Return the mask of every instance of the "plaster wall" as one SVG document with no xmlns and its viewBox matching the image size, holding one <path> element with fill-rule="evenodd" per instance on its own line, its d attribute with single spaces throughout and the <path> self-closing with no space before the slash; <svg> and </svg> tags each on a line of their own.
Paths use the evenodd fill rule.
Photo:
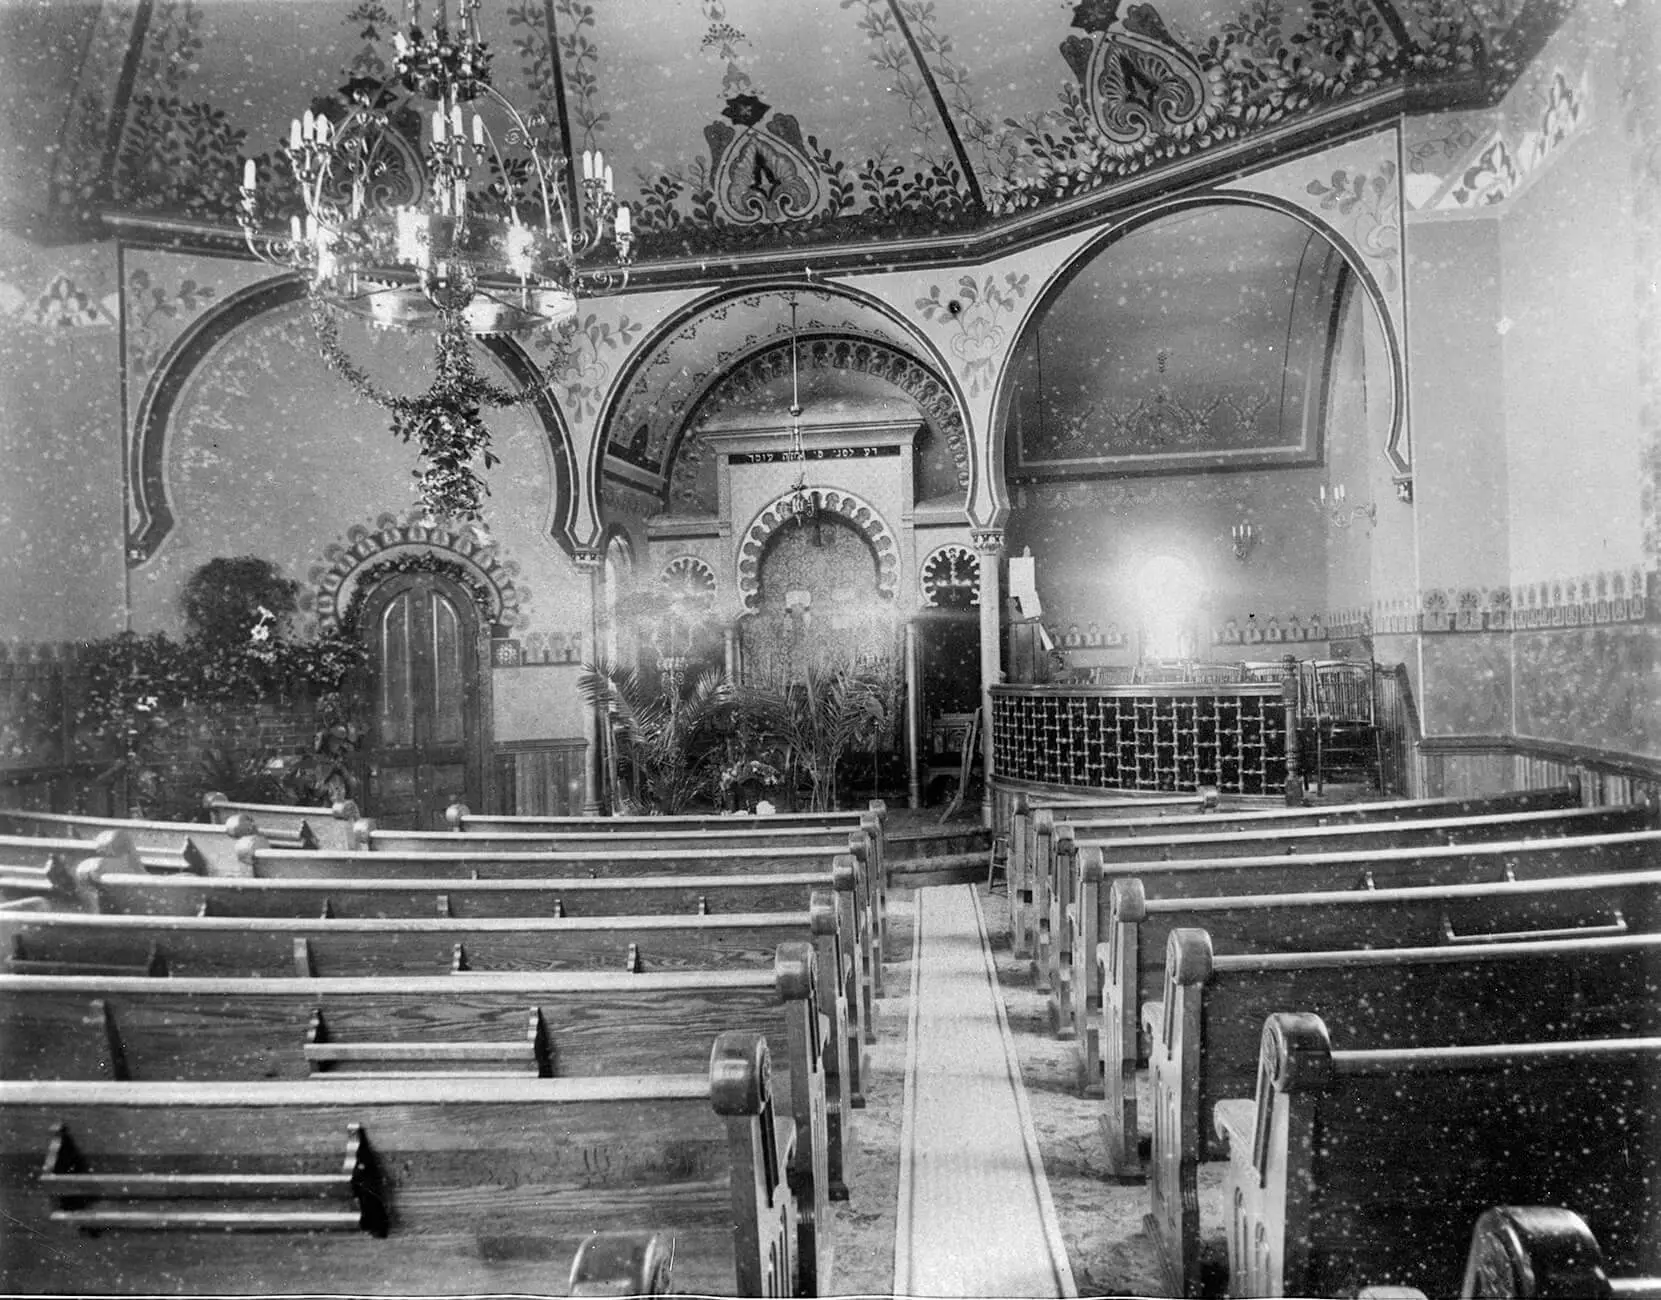
<svg viewBox="0 0 1661 1300">
<path fill-rule="evenodd" d="M 175 524 L 153 556 L 131 573 L 134 627 L 139 631 L 179 629 L 178 594 L 199 565 L 220 555 L 260 555 L 312 590 L 353 524 L 373 529 L 379 517 L 414 518 L 413 451 L 390 434 L 387 411 L 358 397 L 321 360 L 303 306 L 294 305 L 261 314 L 230 332 L 193 373 L 173 409 L 162 465 Z M 529 410 L 517 408 L 487 413 L 499 464 L 484 474 L 490 489 L 484 522 L 464 528 L 475 542 L 493 544 L 521 599 L 509 633 L 524 640 L 556 635 L 564 641 L 588 628 L 588 583 L 550 535 L 555 469 L 547 433 Z M 542 665 L 493 669 L 494 725 L 498 741 L 574 736 L 581 726 L 570 668 Z M 342 330 L 346 347 L 382 387 L 394 392 L 420 391 L 430 364 L 430 338 L 378 333 L 350 324 Z M 490 357 L 479 356 L 480 369 L 509 384 Z"/>
<path fill-rule="evenodd" d="M 1496 225 L 1503 276 L 1496 329 L 1503 330 L 1503 371 L 1499 391 L 1505 418 L 1511 578 L 1516 583 L 1629 566 L 1642 560 L 1641 467 L 1643 444 L 1638 395 L 1637 306 L 1657 268 L 1638 267 L 1631 138 L 1621 122 L 1620 60 L 1592 57 L 1592 120 L 1541 179 L 1511 200 Z M 1599 6 L 1591 6 L 1583 20 L 1593 50 L 1613 50 L 1612 18 Z"/>
<path fill-rule="evenodd" d="M 46 642 L 101 638 L 123 630 L 125 623 L 118 261 L 113 243 L 44 247 L 0 231 L 0 445 L 5 451 L 0 497 L 0 640 Z"/>
</svg>

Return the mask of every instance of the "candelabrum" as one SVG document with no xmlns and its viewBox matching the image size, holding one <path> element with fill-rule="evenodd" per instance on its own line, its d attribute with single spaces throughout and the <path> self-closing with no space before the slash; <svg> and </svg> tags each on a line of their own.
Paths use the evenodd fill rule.
<svg viewBox="0 0 1661 1300">
<path fill-rule="evenodd" d="M 460 0 L 456 27 L 447 26 L 442 3 L 439 22 L 427 31 L 416 25 L 394 35 L 396 76 L 379 98 L 364 92 L 293 121 L 285 150 L 293 188 L 271 175 L 263 187 L 255 160 L 244 162 L 238 215 L 248 247 L 259 259 L 307 275 L 316 297 L 385 325 L 419 329 L 459 321 L 474 335 L 501 334 L 561 324 L 575 317 L 579 258 L 610 240 L 620 267 L 629 266 L 634 242 L 630 211 L 615 199 L 611 168 L 597 151 L 582 154 L 580 180 L 575 163 L 560 156 L 545 113 L 522 113 L 490 83 L 489 50 L 478 33 L 478 0 Z"/>
<path fill-rule="evenodd" d="M 1231 529 L 1231 535 L 1233 554 L 1237 561 L 1245 563 L 1261 539 L 1261 532 L 1256 525 L 1248 521 L 1234 524 Z"/>
<path fill-rule="evenodd" d="M 1348 503 L 1346 486 L 1339 482 L 1329 490 L 1324 484 L 1319 487 L 1319 499 L 1313 503 L 1319 511 L 1325 515 L 1332 527 L 1347 528 L 1363 518 L 1370 524 L 1376 522 L 1376 503 L 1358 504 L 1352 505 Z"/>
</svg>

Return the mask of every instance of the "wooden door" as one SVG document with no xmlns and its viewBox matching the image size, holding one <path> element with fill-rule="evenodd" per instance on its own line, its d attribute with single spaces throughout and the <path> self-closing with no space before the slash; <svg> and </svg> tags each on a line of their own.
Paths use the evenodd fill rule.
<svg viewBox="0 0 1661 1300">
<path fill-rule="evenodd" d="M 445 807 L 457 801 L 482 809 L 483 742 L 480 691 L 479 617 L 469 596 L 458 584 L 438 574 L 405 574 L 391 578 L 371 592 L 364 606 L 364 631 L 371 649 L 372 703 L 366 777 L 366 813 L 383 826 L 404 829 L 445 829 Z"/>
</svg>

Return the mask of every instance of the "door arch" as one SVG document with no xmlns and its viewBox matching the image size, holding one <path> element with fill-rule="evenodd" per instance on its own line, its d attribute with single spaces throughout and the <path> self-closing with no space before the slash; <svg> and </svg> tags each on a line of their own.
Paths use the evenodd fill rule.
<svg viewBox="0 0 1661 1300">
<path fill-rule="evenodd" d="M 440 573 L 396 573 L 376 586 L 365 598 L 360 627 L 370 651 L 369 718 L 364 783 L 366 808 L 380 825 L 403 829 L 445 829 L 445 807 L 459 800 L 478 810 L 487 807 L 485 756 L 488 749 L 489 711 L 483 687 L 488 659 L 479 612 L 465 587 Z"/>
</svg>

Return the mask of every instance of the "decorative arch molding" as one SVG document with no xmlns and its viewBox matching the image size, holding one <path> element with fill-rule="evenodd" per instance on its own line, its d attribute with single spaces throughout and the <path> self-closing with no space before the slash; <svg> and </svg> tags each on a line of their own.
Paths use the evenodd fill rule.
<svg viewBox="0 0 1661 1300">
<path fill-rule="evenodd" d="M 917 403 L 933 428 L 939 431 L 951 452 L 959 487 L 967 490 L 970 480 L 970 451 L 963 415 L 952 389 L 929 367 L 895 345 L 875 338 L 820 334 L 767 342 L 711 383 L 693 405 L 679 432 L 671 441 L 666 458 L 671 502 L 686 494 L 685 479 L 679 471 L 683 450 L 696 438 L 703 422 L 775 381 L 789 376 L 792 350 L 808 369 L 863 374 L 888 381 Z"/>
<path fill-rule="evenodd" d="M 200 317 L 174 341 L 148 382 L 134 421 L 129 466 L 133 513 L 127 544 L 128 567 L 140 567 L 154 555 L 176 522 L 167 497 L 165 466 L 166 441 L 178 403 L 195 372 L 231 334 L 265 314 L 305 302 L 307 283 L 300 277 L 286 276 L 258 283 L 231 295 Z M 544 392 L 531 403 L 547 438 L 552 465 L 555 498 L 549 535 L 569 554 L 573 551 L 572 530 L 576 515 L 575 480 L 576 457 L 567 425 L 553 398 Z M 543 378 L 531 357 L 512 339 L 492 337 L 478 340 L 511 377 L 521 385 L 540 383 Z"/>
<path fill-rule="evenodd" d="M 878 511 L 862 498 L 840 490 L 817 490 L 813 493 L 819 510 L 834 514 L 847 521 L 866 539 L 876 558 L 878 595 L 892 601 L 898 589 L 901 550 L 896 536 Z M 794 491 L 780 496 L 761 510 L 747 529 L 737 555 L 737 587 L 743 613 L 755 613 L 759 607 L 761 563 L 769 542 L 778 531 L 797 517 L 792 508 Z"/>
<path fill-rule="evenodd" d="M 598 521 L 603 503 L 602 484 L 617 484 L 619 480 L 607 476 L 606 467 L 619 419 L 637 399 L 644 400 L 651 372 L 670 363 L 669 350 L 678 342 L 692 341 L 704 317 L 719 317 L 740 301 L 772 294 L 813 293 L 840 299 L 874 313 L 911 343 L 911 348 L 926 361 L 928 371 L 944 385 L 964 426 L 968 402 L 934 340 L 904 313 L 874 293 L 842 282 L 826 282 L 809 268 L 803 280 L 768 280 L 734 288 L 716 289 L 667 314 L 631 352 L 608 391 L 593 425 L 606 434 L 593 438 L 587 470 L 589 503 Z M 666 475 L 656 472 L 653 493 L 666 491 Z M 789 347 L 783 335 L 777 341 Z"/>
<path fill-rule="evenodd" d="M 1044 312 L 1071 280 L 1074 272 L 1133 231 L 1185 210 L 1224 205 L 1254 206 L 1279 212 L 1326 239 L 1337 252 L 1371 307 L 1384 341 L 1392 395 L 1391 428 L 1383 450 L 1400 478 L 1412 475 L 1406 423 L 1406 379 L 1402 345 L 1387 295 L 1357 245 L 1342 232 L 1297 203 L 1256 191 L 1208 189 L 1202 192 L 1160 201 L 1106 228 L 1080 246 L 1050 273 L 1045 283 L 1035 295 L 999 368 L 987 437 L 989 478 L 994 506 L 985 520 L 971 520 L 980 527 L 1001 529 L 1009 513 L 1009 493 L 1002 469 L 1007 459 L 1007 426 L 1015 373 L 1013 360 Z"/>
<path fill-rule="evenodd" d="M 457 529 L 416 518 L 401 520 L 390 513 L 382 513 L 372 525 L 357 524 L 347 530 L 344 542 L 330 544 L 307 574 L 315 590 L 309 601 L 323 630 L 338 628 L 361 582 L 374 571 L 455 571 L 480 603 L 482 615 L 498 630 L 510 629 L 525 622 L 522 607 L 530 598 L 530 591 L 518 582 L 518 563 L 503 559 L 495 540 L 482 540 L 470 529 Z"/>
</svg>

